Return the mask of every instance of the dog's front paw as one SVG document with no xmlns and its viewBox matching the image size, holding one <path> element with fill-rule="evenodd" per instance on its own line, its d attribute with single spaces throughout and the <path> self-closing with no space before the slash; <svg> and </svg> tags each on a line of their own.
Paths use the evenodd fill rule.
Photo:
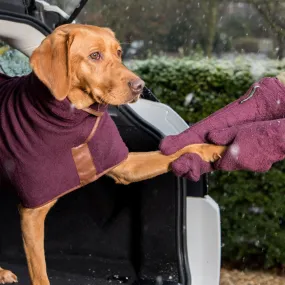
<svg viewBox="0 0 285 285">
<path fill-rule="evenodd" d="M 18 281 L 17 276 L 10 271 L 9 270 L 5 270 L 1 268 L 0 269 L 0 284 L 6 284 L 17 283 Z"/>
</svg>

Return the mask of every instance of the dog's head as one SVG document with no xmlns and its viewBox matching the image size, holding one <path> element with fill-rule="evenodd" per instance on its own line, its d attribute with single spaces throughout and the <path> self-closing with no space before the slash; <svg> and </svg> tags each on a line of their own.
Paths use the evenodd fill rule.
<svg viewBox="0 0 285 285">
<path fill-rule="evenodd" d="M 41 43 L 41 45 L 35 50 L 30 59 L 30 63 L 33 70 L 37 76 L 49 89 L 56 99 L 62 100 L 68 97 L 71 102 L 79 109 L 87 107 L 96 102 L 114 105 L 119 105 L 135 101 L 139 98 L 144 86 L 144 82 L 136 75 L 125 67 L 122 63 L 122 49 L 113 32 L 109 29 L 86 25 L 68 24 L 59 27 Z"/>
</svg>

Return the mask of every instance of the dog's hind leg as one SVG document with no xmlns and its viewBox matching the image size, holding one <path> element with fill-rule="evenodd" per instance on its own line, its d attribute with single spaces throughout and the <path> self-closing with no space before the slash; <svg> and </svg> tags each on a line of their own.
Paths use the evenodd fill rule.
<svg viewBox="0 0 285 285">
<path fill-rule="evenodd" d="M 31 282 L 32 285 L 49 285 L 50 283 L 47 276 L 46 267 L 45 255 L 44 248 L 44 225 L 46 216 L 49 211 L 56 202 L 57 201 L 53 201 L 39 208 L 33 209 L 25 208 L 21 206 L 19 208 L 21 219 L 21 223 L 22 235 L 28 266 Z"/>
<path fill-rule="evenodd" d="M 0 267 L 0 284 L 7 284 L 16 283 L 18 282 L 17 277 L 17 276 L 10 271 L 8 270 L 6 270 Z"/>
</svg>

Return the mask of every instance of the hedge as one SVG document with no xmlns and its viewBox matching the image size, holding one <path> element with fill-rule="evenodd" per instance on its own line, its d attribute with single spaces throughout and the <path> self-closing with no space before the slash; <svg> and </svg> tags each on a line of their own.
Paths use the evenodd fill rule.
<svg viewBox="0 0 285 285">
<path fill-rule="evenodd" d="M 229 264 L 240 267 L 263 268 L 276 267 L 285 263 L 285 162 L 281 162 L 274 165 L 269 172 L 261 174 L 242 171 L 229 173 L 223 172 L 216 172 L 209 175 L 209 185 L 210 195 L 220 204 L 222 224 L 222 243 L 223 262 Z M 128 62 L 127 64 L 143 78 L 155 94 L 163 102 L 168 104 L 175 110 L 188 122 L 194 123 L 241 96 L 250 86 L 253 82 L 264 76 L 274 76 L 285 69 L 285 61 L 279 62 L 275 61 L 250 59 L 222 60 L 195 57 L 179 59 L 154 58 L 143 61 Z M 0 65 L 11 75 L 19 75 L 30 72 L 27 59 L 11 49 L 0 57 Z M 185 105 L 185 99 L 191 93 L 193 98 L 190 105 Z"/>
<path fill-rule="evenodd" d="M 262 174 L 242 171 L 238 172 L 216 172 L 209 175 L 209 187 L 210 195 L 220 204 L 222 224 L 222 250 L 223 262 L 234 266 L 252 268 L 264 268 L 277 267 L 285 263 L 285 161 L 275 164 L 269 172 Z M 211 59 L 197 59 L 185 58 L 181 59 L 153 58 L 148 60 L 128 63 L 145 81 L 147 85 L 161 101 L 168 104 L 175 110 L 187 121 L 193 123 L 205 117 L 241 96 L 255 81 L 264 76 L 276 76 L 285 66 L 285 62 L 246 60 L 238 59 L 234 61 Z M 193 98 L 191 104 L 187 106 L 183 103 L 188 94 L 192 94 Z"/>
</svg>

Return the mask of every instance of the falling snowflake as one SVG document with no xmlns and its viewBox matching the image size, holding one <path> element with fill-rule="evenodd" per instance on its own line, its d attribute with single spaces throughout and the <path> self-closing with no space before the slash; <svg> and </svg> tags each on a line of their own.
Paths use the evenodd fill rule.
<svg viewBox="0 0 285 285">
<path fill-rule="evenodd" d="M 193 93 L 189 93 L 185 98 L 184 102 L 184 106 L 189 106 L 194 96 L 194 94 Z"/>
<path fill-rule="evenodd" d="M 240 151 L 240 150 L 239 146 L 235 144 L 236 145 L 232 145 L 230 148 L 230 151 L 233 156 L 236 157 L 236 160 L 238 155 Z"/>
<path fill-rule="evenodd" d="M 73 111 L 74 111 L 75 107 L 75 105 L 74 104 L 70 104 L 70 110 Z"/>
<path fill-rule="evenodd" d="M 162 285 L 163 283 L 163 281 L 162 276 L 157 276 L 156 279 L 156 285 Z"/>
</svg>

